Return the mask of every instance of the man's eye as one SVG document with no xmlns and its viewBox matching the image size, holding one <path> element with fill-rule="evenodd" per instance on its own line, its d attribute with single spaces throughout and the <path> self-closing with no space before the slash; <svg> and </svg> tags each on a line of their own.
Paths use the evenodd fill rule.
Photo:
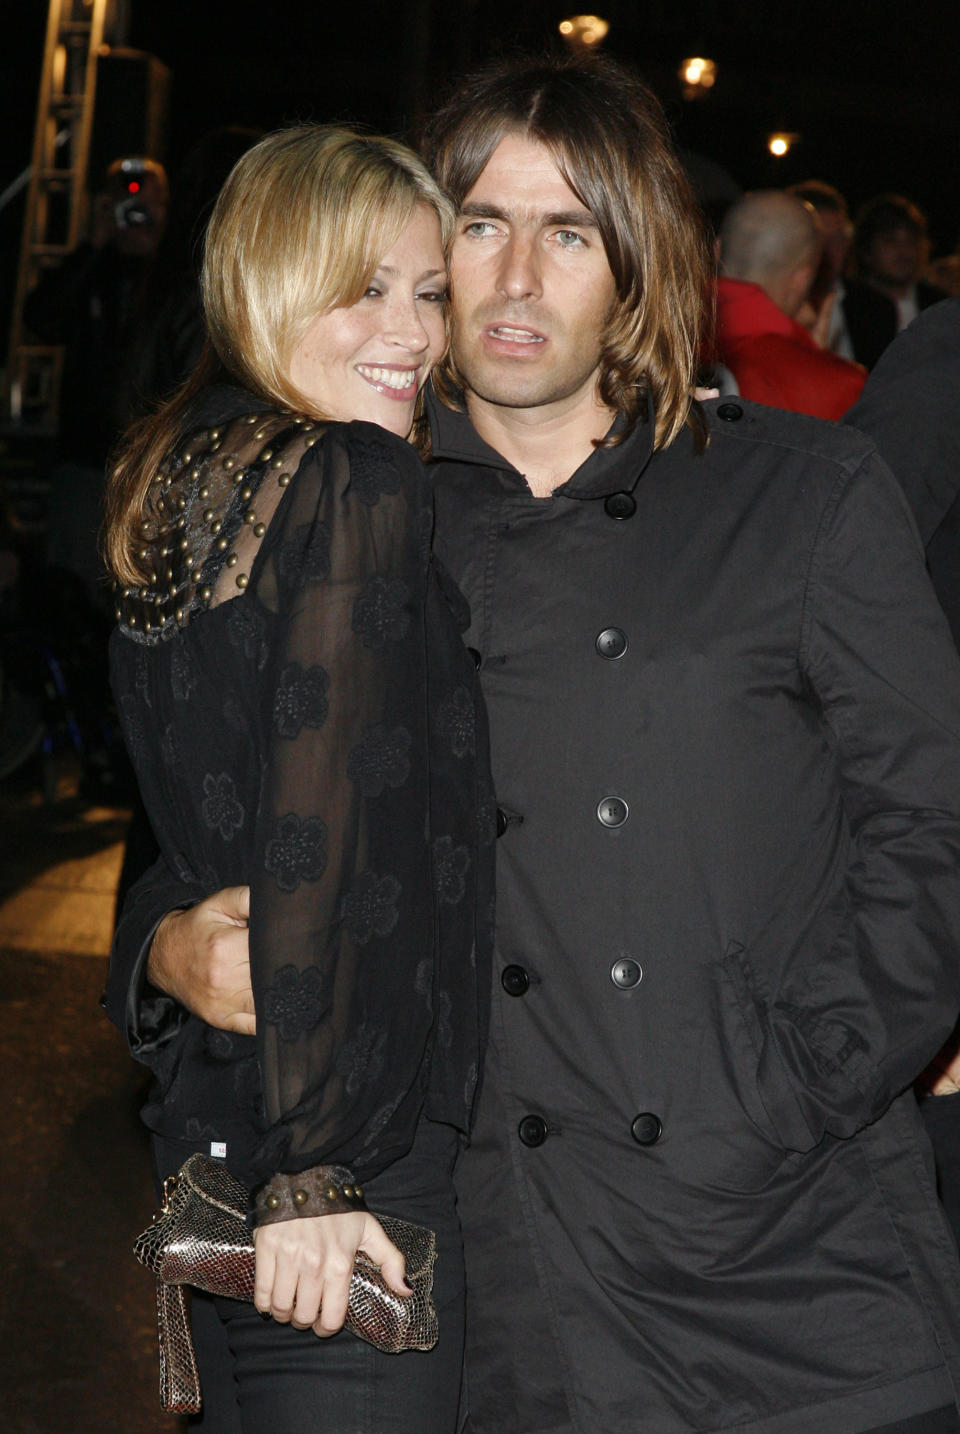
<svg viewBox="0 0 960 1434">
<path fill-rule="evenodd" d="M 584 245 L 586 242 L 581 234 L 575 231 L 557 231 L 556 237 L 561 247 L 572 248 Z"/>
<path fill-rule="evenodd" d="M 496 231 L 493 223 L 489 221 L 474 221 L 466 225 L 463 233 L 471 237 L 484 237 Z"/>
</svg>

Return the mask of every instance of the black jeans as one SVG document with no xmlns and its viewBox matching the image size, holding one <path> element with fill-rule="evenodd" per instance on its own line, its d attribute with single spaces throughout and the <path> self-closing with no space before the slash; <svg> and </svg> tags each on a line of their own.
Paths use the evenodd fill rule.
<svg viewBox="0 0 960 1434">
<path fill-rule="evenodd" d="M 357 1434 L 457 1434 L 463 1359 L 464 1289 L 462 1247 L 451 1178 L 459 1138 L 451 1128 L 422 1120 L 412 1152 L 381 1175 L 364 1183 L 369 1208 L 429 1226 L 437 1235 L 438 1253 L 434 1289 L 441 1336 L 433 1350 L 386 1355 L 344 1331 L 327 1340 L 262 1318 L 252 1305 L 194 1294 L 192 1320 L 204 1408 L 191 1425 L 207 1434 L 328 1434 L 332 1429 Z M 154 1158 L 158 1171 L 175 1170 L 195 1147 L 154 1138 Z"/>
</svg>

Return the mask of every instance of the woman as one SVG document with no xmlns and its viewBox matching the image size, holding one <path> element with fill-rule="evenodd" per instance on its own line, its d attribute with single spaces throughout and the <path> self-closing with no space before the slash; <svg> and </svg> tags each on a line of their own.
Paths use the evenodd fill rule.
<svg viewBox="0 0 960 1434">
<path fill-rule="evenodd" d="M 217 1154 L 255 1192 L 256 1304 L 194 1300 L 207 1428 L 253 1431 L 324 1428 L 439 1432 L 455 1429 L 462 1334 L 462 1272 L 450 1172 L 476 1083 L 485 972 L 476 952 L 476 915 L 488 878 L 476 828 L 485 741 L 473 670 L 429 552 L 431 515 L 423 468 L 406 438 L 416 424 L 419 391 L 444 348 L 445 244 L 452 211 L 418 159 L 400 145 L 335 129 L 301 127 L 267 137 L 238 161 L 213 212 L 206 242 L 202 287 L 209 348 L 185 390 L 128 438 L 111 481 L 107 555 L 121 587 L 110 657 L 123 730 L 162 853 L 184 880 L 184 904 L 225 885 L 248 884 L 256 1037 L 213 1030 L 156 992 L 137 1014 L 137 1055 L 153 1067 L 157 1085 L 145 1110 L 160 1174 L 170 1173 L 194 1150 Z M 436 1300 L 442 1336 L 431 1353 L 387 1356 L 339 1331 L 354 1257 L 361 1247 L 402 1293 L 402 1259 L 372 1215 L 349 1204 L 358 1181 L 370 1207 L 428 1225 L 438 1233 Z M 332 1182 L 341 1192 L 331 1212 L 321 1193 Z"/>
</svg>

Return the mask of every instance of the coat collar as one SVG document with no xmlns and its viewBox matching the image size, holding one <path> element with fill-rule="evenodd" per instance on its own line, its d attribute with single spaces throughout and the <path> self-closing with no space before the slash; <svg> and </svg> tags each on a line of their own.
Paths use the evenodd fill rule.
<svg viewBox="0 0 960 1434">
<path fill-rule="evenodd" d="M 555 495 L 578 500 L 593 500 L 633 489 L 653 455 L 653 424 L 647 419 L 638 422 L 632 432 L 615 447 L 595 449 L 566 482 L 555 490 Z M 426 398 L 432 438 L 431 455 L 435 460 L 446 460 L 476 465 L 497 471 L 509 487 L 526 487 L 523 477 L 508 461 L 480 438 L 465 411 L 452 410 L 440 402 L 430 386 Z M 622 420 L 617 418 L 609 432 L 616 433 L 623 427 Z"/>
</svg>

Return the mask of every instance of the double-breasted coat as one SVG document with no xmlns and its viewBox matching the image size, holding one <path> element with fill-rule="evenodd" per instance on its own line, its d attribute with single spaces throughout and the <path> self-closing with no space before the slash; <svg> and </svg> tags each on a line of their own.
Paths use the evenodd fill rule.
<svg viewBox="0 0 960 1434">
<path fill-rule="evenodd" d="M 730 400 L 705 405 L 710 444 L 698 455 L 689 432 L 651 459 L 649 427 L 641 424 L 619 447 L 597 451 L 550 499 L 533 498 L 521 475 L 480 441 L 464 414 L 433 410 L 439 552 L 472 606 L 470 633 L 488 709 L 499 816 L 494 1012 L 477 1125 L 457 1175 L 468 1262 L 470 1434 L 675 1434 L 736 1429 L 739 1434 L 853 1434 L 953 1402 L 960 1388 L 958 1267 L 909 1085 L 953 1025 L 960 997 L 960 672 L 901 490 L 862 436 L 805 418 Z"/>
</svg>

